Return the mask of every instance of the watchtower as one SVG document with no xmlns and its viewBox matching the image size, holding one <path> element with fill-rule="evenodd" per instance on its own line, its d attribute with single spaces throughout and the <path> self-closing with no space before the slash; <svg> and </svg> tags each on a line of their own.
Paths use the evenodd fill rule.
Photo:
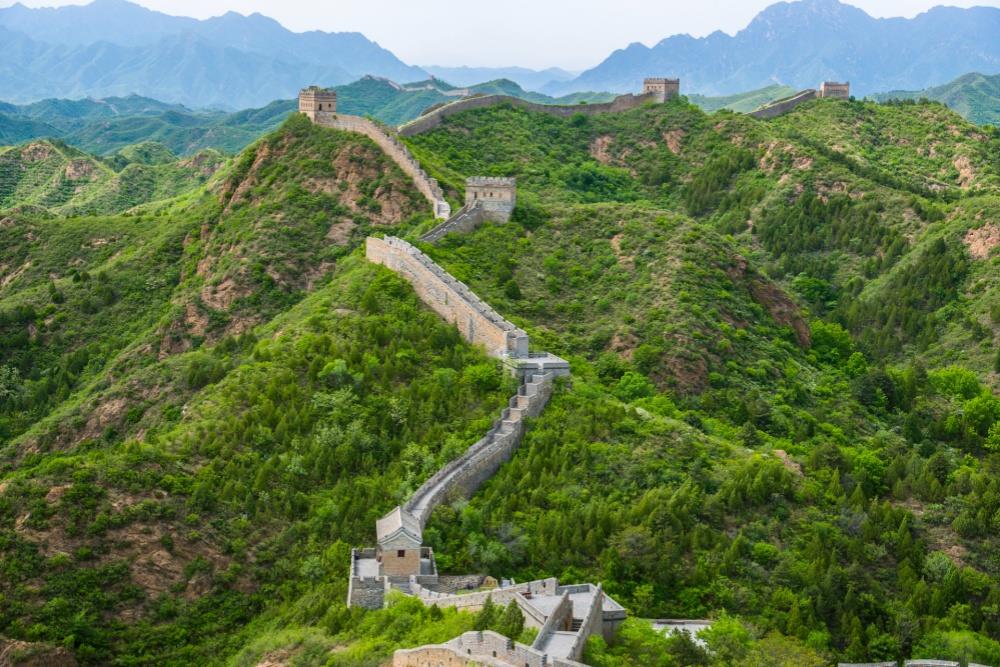
<svg viewBox="0 0 1000 667">
<path fill-rule="evenodd" d="M 658 78 L 645 78 L 643 86 L 643 95 L 653 95 L 656 102 L 661 103 L 680 95 L 680 79 Z"/>
<path fill-rule="evenodd" d="M 478 205 L 482 211 L 484 218 L 499 222 L 505 222 L 509 220 L 516 203 L 516 179 L 500 177 L 472 177 L 466 180 L 466 193 L 465 202 L 468 207 Z"/>
<path fill-rule="evenodd" d="M 824 98 L 829 98 L 850 100 L 850 86 L 849 82 L 839 83 L 838 82 L 826 81 L 821 84 L 819 97 Z"/>
<path fill-rule="evenodd" d="M 324 89 L 314 85 L 300 91 L 299 96 L 299 112 L 304 114 L 314 122 L 317 120 L 317 114 L 336 113 L 337 94 L 334 90 Z"/>
</svg>

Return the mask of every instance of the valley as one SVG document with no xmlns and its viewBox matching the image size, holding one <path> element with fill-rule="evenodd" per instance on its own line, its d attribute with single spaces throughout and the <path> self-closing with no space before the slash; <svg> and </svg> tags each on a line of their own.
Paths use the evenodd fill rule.
<svg viewBox="0 0 1000 667">
<path fill-rule="evenodd" d="M 372 544 L 374 523 L 483 435 L 516 390 L 501 366 L 426 308 L 407 281 L 365 260 L 362 244 L 369 235 L 405 238 L 573 369 L 541 414 L 529 421 L 519 450 L 469 500 L 450 498 L 435 509 L 422 534 L 442 573 L 531 580 L 594 581 L 630 612 L 614 643 L 592 637 L 582 659 L 589 665 L 813 665 L 924 656 L 1000 661 L 994 526 L 1000 407 L 998 235 L 1000 136 L 936 104 L 815 99 L 766 122 L 725 109 L 709 114 L 680 97 L 612 113 L 554 115 L 505 103 L 448 114 L 436 127 L 396 139 L 439 186 L 441 199 L 458 212 L 470 177 L 517 178 L 517 202 L 510 219 L 419 242 L 440 220 L 409 174 L 365 135 L 318 126 L 296 113 L 231 159 L 214 154 L 198 181 L 173 177 L 186 158 L 151 144 L 97 159 L 58 143 L 37 141 L 1 152 L 20 176 L 4 185 L 0 236 L 0 633 L 51 656 L 65 649 L 81 664 L 385 664 L 395 650 L 442 643 L 471 630 L 494 630 L 530 644 L 534 638 L 500 612 L 465 613 L 397 596 L 376 612 L 347 606 L 350 550 Z M 712 618 L 706 647 L 654 632 L 648 618 Z M 130 170 L 165 186 L 130 199 L 123 175 Z"/>
</svg>

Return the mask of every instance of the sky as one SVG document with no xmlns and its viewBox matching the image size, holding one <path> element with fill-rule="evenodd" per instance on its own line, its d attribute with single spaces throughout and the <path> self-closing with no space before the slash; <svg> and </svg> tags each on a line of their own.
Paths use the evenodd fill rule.
<svg viewBox="0 0 1000 667">
<path fill-rule="evenodd" d="M 418 65 L 523 66 L 537 69 L 554 66 L 581 71 L 597 64 L 614 50 L 638 41 L 650 46 L 668 36 L 682 32 L 701 37 L 718 29 L 733 35 L 774 0 L 510 0 L 491 2 L 472 0 L 133 0 L 144 6 L 170 14 L 207 18 L 232 10 L 244 14 L 257 12 L 276 19 L 291 30 L 359 31 L 408 63 Z M 959 1 L 910 0 L 849 0 L 875 17 L 913 16 L 937 4 L 1000 6 L 1000 0 Z M 31 7 L 87 3 L 82 0 L 20 0 Z M 13 4 L 13 0 L 0 0 L 0 7 Z"/>
</svg>

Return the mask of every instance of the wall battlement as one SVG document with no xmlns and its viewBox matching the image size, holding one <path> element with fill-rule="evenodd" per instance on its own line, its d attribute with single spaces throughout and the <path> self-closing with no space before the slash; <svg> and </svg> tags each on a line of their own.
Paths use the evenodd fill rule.
<svg viewBox="0 0 1000 667">
<path fill-rule="evenodd" d="M 850 100 L 850 82 L 841 83 L 829 81 L 821 83 L 819 94 L 819 98 L 829 98 Z"/>
<path fill-rule="evenodd" d="M 516 205 L 516 179 L 503 177 L 487 177 L 479 176 L 467 179 L 466 184 L 465 203 L 467 207 L 474 207 L 478 205 L 482 210 L 482 215 L 484 219 L 502 222 L 508 221 Z"/>
<path fill-rule="evenodd" d="M 369 261 L 383 265 L 398 273 L 413 285 L 419 297 L 445 320 L 456 325 L 463 336 L 471 343 L 483 345 L 489 355 L 502 359 L 529 359 L 527 334 L 500 315 L 471 291 L 468 287 L 446 272 L 422 252 L 404 240 L 393 237 L 383 239 L 368 237 L 366 244 L 366 255 Z"/>
<path fill-rule="evenodd" d="M 300 91 L 298 100 L 299 112 L 303 113 L 313 121 L 316 122 L 318 114 L 331 114 L 336 112 L 337 94 L 334 90 L 324 89 L 314 85 Z"/>
<path fill-rule="evenodd" d="M 647 102 L 656 102 L 656 95 L 641 95 L 625 94 L 608 103 L 568 105 L 550 105 L 534 103 L 515 97 L 503 95 L 487 95 L 467 98 L 438 107 L 418 118 L 399 127 L 400 135 L 406 137 L 418 135 L 436 128 L 448 117 L 469 110 L 507 104 L 515 107 L 559 117 L 567 118 L 576 114 L 593 115 L 604 113 L 622 112 L 638 107 Z"/>
<path fill-rule="evenodd" d="M 501 177 L 484 177 L 480 176 L 467 179 L 466 183 L 465 204 L 456 214 L 421 237 L 421 241 L 435 243 L 449 233 L 458 232 L 471 232 L 485 221 L 508 222 L 516 205 L 516 179 Z"/>
<path fill-rule="evenodd" d="M 417 189 L 431 204 L 436 218 L 446 220 L 451 217 L 451 207 L 437 181 L 426 173 L 407 147 L 389 130 L 366 118 L 324 111 L 305 113 L 316 124 L 333 129 L 363 134 L 373 140 L 401 169 L 404 173 L 412 179 Z"/>
<path fill-rule="evenodd" d="M 643 94 L 653 96 L 654 100 L 659 103 L 663 103 L 680 95 L 680 80 L 676 78 L 645 78 L 643 86 Z"/>
</svg>

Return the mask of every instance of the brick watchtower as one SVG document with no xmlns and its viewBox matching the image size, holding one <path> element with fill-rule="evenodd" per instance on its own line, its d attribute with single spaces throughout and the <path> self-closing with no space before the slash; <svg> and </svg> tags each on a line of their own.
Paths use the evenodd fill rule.
<svg viewBox="0 0 1000 667">
<path fill-rule="evenodd" d="M 336 112 L 337 95 L 335 91 L 327 89 L 323 89 L 315 85 L 301 90 L 299 94 L 299 112 L 304 114 L 314 122 L 317 120 L 317 114 L 332 114 Z"/>
<path fill-rule="evenodd" d="M 508 221 L 516 204 L 516 179 L 501 177 L 481 177 L 469 177 L 466 182 L 466 193 L 465 202 L 467 206 L 478 205 L 482 210 L 485 218 L 499 222 L 504 222 Z"/>
<path fill-rule="evenodd" d="M 679 96 L 680 92 L 680 79 L 658 78 L 645 78 L 643 86 L 643 95 L 653 95 L 656 102 L 662 103 L 668 100 Z"/>
<path fill-rule="evenodd" d="M 824 98 L 829 98 L 850 100 L 850 86 L 849 82 L 842 83 L 827 81 L 821 84 L 820 89 L 819 97 Z"/>
</svg>

